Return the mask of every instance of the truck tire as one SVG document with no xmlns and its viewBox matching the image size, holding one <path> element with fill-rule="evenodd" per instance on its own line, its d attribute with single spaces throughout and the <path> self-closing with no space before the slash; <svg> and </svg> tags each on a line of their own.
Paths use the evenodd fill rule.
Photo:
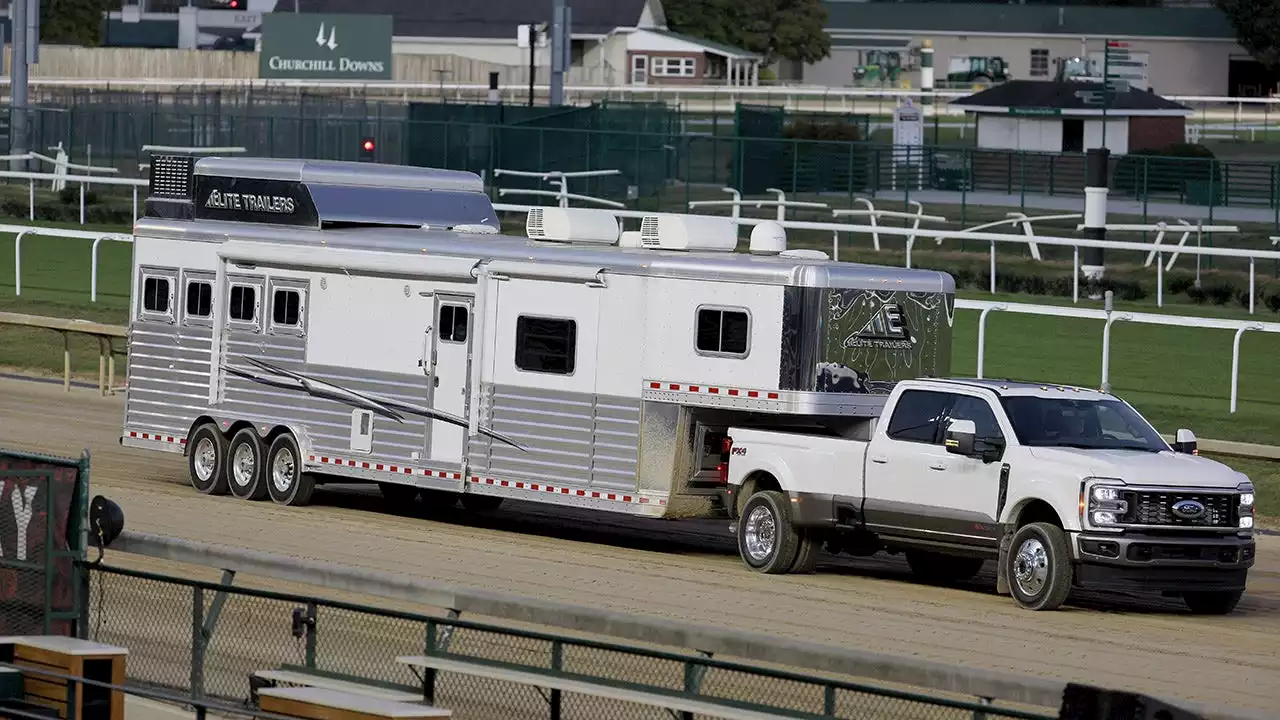
<svg viewBox="0 0 1280 720">
<path fill-rule="evenodd" d="M 1018 606 L 1032 610 L 1055 610 L 1068 598 L 1072 583 L 1074 570 L 1065 534 L 1062 529 L 1050 523 L 1037 522 L 1022 526 L 1013 534 L 1010 551 L 1005 559 L 1011 594 Z"/>
<path fill-rule="evenodd" d="M 216 496 L 225 495 L 230 491 L 227 474 L 228 440 L 211 421 L 202 424 L 193 431 L 187 442 L 187 449 L 190 479 L 192 485 L 199 493 Z"/>
<path fill-rule="evenodd" d="M 784 493 L 776 491 L 761 491 L 753 494 L 743 506 L 743 514 L 738 524 L 738 546 L 740 555 L 749 567 L 767 574 L 782 574 L 790 572 L 799 552 L 800 538 L 790 519 L 789 504 Z"/>
<path fill-rule="evenodd" d="M 1183 601 L 1193 613 L 1208 615 L 1225 615 L 1231 613 L 1235 608 L 1244 591 L 1204 591 L 1202 592 L 1188 592 L 1183 594 Z"/>
<path fill-rule="evenodd" d="M 940 583 L 964 581 L 973 578 L 983 567 L 985 559 L 951 555 L 919 550 L 907 550 L 905 554 L 908 563 L 914 575 L 927 582 Z"/>
<path fill-rule="evenodd" d="M 288 431 L 280 433 L 272 442 L 267 452 L 267 477 L 268 493 L 272 501 L 278 504 L 288 506 L 304 506 L 309 504 L 315 487 L 315 478 L 309 473 L 303 472 L 301 458 L 296 440 Z"/>
<path fill-rule="evenodd" d="M 267 498 L 268 492 L 264 443 L 252 426 L 240 428 L 232 437 L 228 446 L 228 467 L 227 471 L 230 492 L 235 498 L 252 501 L 260 501 Z"/>
<path fill-rule="evenodd" d="M 810 574 L 816 571 L 817 563 L 824 544 L 814 531 L 808 530 L 798 530 L 799 543 L 796 557 L 790 569 L 790 573 L 797 574 Z"/>
</svg>

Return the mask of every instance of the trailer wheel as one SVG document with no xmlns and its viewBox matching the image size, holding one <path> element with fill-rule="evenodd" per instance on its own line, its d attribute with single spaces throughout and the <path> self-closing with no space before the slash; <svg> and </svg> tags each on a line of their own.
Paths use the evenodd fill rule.
<svg viewBox="0 0 1280 720">
<path fill-rule="evenodd" d="M 1014 534 L 1006 561 L 1011 594 L 1018 605 L 1030 610 L 1054 610 L 1066 600 L 1071 588 L 1074 571 L 1065 535 L 1062 529 L 1049 523 L 1037 522 L 1020 527 Z"/>
<path fill-rule="evenodd" d="M 800 539 L 790 520 L 789 505 L 785 494 L 777 491 L 761 491 L 753 494 L 743 506 L 743 514 L 738 524 L 738 544 L 740 555 L 747 565 L 758 571 L 769 574 L 782 574 L 790 571 L 799 551 Z"/>
<path fill-rule="evenodd" d="M 208 422 L 197 427 L 192 433 L 187 441 L 190 482 L 197 491 L 203 494 L 218 496 L 227 494 L 229 490 L 227 474 L 228 441 L 213 422 Z"/>
<path fill-rule="evenodd" d="M 297 441 L 290 432 L 282 432 L 272 442 L 266 456 L 267 460 L 266 468 L 268 493 L 272 501 L 280 505 L 293 506 L 304 506 L 309 504 L 315 487 L 314 477 L 309 473 L 303 473 Z"/>
<path fill-rule="evenodd" d="M 1191 611 L 1196 614 L 1215 615 L 1225 615 L 1233 612 L 1244 591 L 1201 591 L 1184 593 L 1183 598 L 1184 602 Z"/>
<path fill-rule="evenodd" d="M 933 552 L 916 550 L 908 550 L 904 555 L 914 575 L 927 582 L 943 583 L 969 580 L 981 570 L 984 564 L 983 558 L 948 555 Z"/>
<path fill-rule="evenodd" d="M 228 447 L 228 478 L 231 495 L 241 499 L 259 501 L 265 499 L 268 493 L 263 444 L 253 427 L 245 427 L 236 432 L 232 437 Z"/>
</svg>

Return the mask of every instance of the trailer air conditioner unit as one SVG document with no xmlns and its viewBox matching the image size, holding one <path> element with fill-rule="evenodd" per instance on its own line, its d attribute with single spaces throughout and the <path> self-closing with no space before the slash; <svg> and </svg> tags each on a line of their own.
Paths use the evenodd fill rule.
<svg viewBox="0 0 1280 720">
<path fill-rule="evenodd" d="M 737 245 L 737 224 L 733 219 L 723 217 L 669 214 L 645 216 L 641 224 L 641 243 L 644 248 L 685 251 L 710 251 L 733 252 Z"/>
<path fill-rule="evenodd" d="M 527 214 L 526 231 L 527 237 L 534 240 L 554 242 L 611 245 L 618 242 L 620 227 L 617 217 L 607 209 L 540 207 L 531 209 Z"/>
<path fill-rule="evenodd" d="M 620 247 L 629 248 L 643 248 L 641 231 L 633 230 L 624 230 L 620 235 L 618 243 Z"/>
</svg>

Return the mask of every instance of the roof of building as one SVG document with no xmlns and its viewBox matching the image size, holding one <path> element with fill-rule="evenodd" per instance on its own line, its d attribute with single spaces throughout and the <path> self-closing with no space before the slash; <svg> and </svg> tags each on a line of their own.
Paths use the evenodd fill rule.
<svg viewBox="0 0 1280 720">
<path fill-rule="evenodd" d="M 674 40 L 680 41 L 700 48 L 710 53 L 736 59 L 760 58 L 760 55 L 739 47 L 707 40 L 692 36 L 678 33 L 668 30 L 656 28 L 636 28 L 636 32 L 649 33 Z"/>
<path fill-rule="evenodd" d="M 552 0 L 431 0 L 427 2 L 420 0 L 298 0 L 300 11 L 316 13 L 361 13 L 391 15 L 394 19 L 393 34 L 399 37 L 417 37 L 515 39 L 518 25 L 550 21 L 552 12 Z M 634 27 L 639 22 L 648 0 L 572 0 L 572 34 L 606 34 L 620 27 Z"/>
<path fill-rule="evenodd" d="M 1067 111 L 1100 111 L 1105 106 L 1095 98 L 1106 97 L 1106 111 L 1123 113 L 1127 111 L 1138 113 L 1157 111 L 1165 112 L 1192 111 L 1189 107 L 1162 97 L 1152 92 L 1134 89 L 1124 92 L 1103 93 L 1103 83 L 1095 82 L 1012 80 L 965 97 L 948 101 L 950 105 L 972 110 L 993 109 L 1049 109 Z"/>
<path fill-rule="evenodd" d="M 827 30 L 834 34 L 873 34 L 879 31 L 984 35 L 1056 35 L 1106 37 L 1171 37 L 1233 40 L 1237 36 L 1225 15 L 1215 7 L 1108 7 L 959 2 L 867 2 L 863 0 L 822 0 L 828 12 Z"/>
</svg>

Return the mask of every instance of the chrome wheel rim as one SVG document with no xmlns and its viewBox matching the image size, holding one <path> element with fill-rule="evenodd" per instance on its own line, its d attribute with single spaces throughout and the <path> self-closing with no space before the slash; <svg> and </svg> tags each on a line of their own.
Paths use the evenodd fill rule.
<svg viewBox="0 0 1280 720">
<path fill-rule="evenodd" d="M 248 443 L 241 443 L 236 449 L 233 457 L 232 468 L 232 474 L 237 486 L 246 487 L 252 483 L 256 467 L 256 462 L 254 450 Z"/>
<path fill-rule="evenodd" d="M 277 491 L 284 493 L 288 492 L 294 483 L 296 470 L 296 465 L 292 453 L 288 450 L 282 450 L 275 455 L 272 464 L 272 481 Z"/>
<path fill-rule="evenodd" d="M 755 561 L 764 561 L 773 553 L 776 540 L 776 521 L 771 511 L 767 507 L 761 506 L 752 510 L 747 517 L 744 528 L 744 535 L 747 554 Z"/>
<path fill-rule="evenodd" d="M 216 465 L 216 448 L 211 438 L 203 437 L 197 442 L 193 457 L 193 468 L 197 478 L 201 482 L 207 482 L 212 478 Z"/>
<path fill-rule="evenodd" d="M 1023 542 L 1015 555 L 1013 571 L 1015 581 L 1020 591 L 1024 594 L 1031 597 L 1037 596 L 1043 589 L 1047 581 L 1049 573 L 1049 562 L 1046 549 L 1038 539 L 1032 538 Z"/>
</svg>

